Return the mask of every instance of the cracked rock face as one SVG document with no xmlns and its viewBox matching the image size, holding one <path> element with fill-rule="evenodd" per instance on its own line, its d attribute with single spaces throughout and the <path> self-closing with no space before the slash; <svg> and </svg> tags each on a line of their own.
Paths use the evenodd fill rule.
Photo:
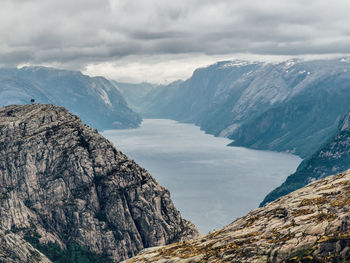
<svg viewBox="0 0 350 263">
<path fill-rule="evenodd" d="M 42 254 L 19 236 L 9 231 L 0 230 L 0 262 L 5 263 L 20 263 L 18 262 L 37 263 L 51 263 L 51 261 Z"/>
<path fill-rule="evenodd" d="M 22 106 L 8 106 L 0 109 L 0 226 L 6 230 L 11 230 L 22 236 L 33 232 L 39 236 L 40 243 L 57 242 L 63 249 L 73 242 L 85 247 L 98 254 L 102 254 L 117 262 L 133 256 L 142 249 L 147 247 L 163 245 L 197 236 L 199 232 L 193 224 L 183 219 L 172 203 L 168 190 L 159 185 L 147 171 L 139 166 L 118 150 L 95 130 L 83 124 L 78 117 L 71 114 L 64 108 L 50 105 L 33 104 Z"/>
<path fill-rule="evenodd" d="M 189 262 L 242 262 L 246 263 L 273 262 L 316 262 L 320 263 L 339 262 L 350 262 L 350 170 L 344 172 L 313 183 L 261 208 L 256 209 L 220 230 L 190 241 L 185 241 L 161 247 L 145 249 L 137 256 L 126 261 L 126 263 L 149 262 Z"/>
</svg>

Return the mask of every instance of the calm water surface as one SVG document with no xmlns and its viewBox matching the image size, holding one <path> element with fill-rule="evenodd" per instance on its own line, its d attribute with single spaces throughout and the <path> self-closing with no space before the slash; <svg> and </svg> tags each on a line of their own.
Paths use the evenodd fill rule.
<svg viewBox="0 0 350 263">
<path fill-rule="evenodd" d="M 252 150 L 240 147 L 226 147 L 231 141 L 225 138 L 219 138 L 206 134 L 196 126 L 163 119 L 145 119 L 140 128 L 127 130 L 104 130 L 103 135 L 112 141 L 115 146 L 150 172 L 159 183 L 170 190 L 172 199 L 184 218 L 188 219 L 195 223 L 203 235 L 214 229 L 218 229 L 230 223 L 236 218 L 245 214 L 258 206 L 267 193 L 282 183 L 289 174 L 293 173 L 301 161 L 299 157 L 291 154 Z"/>
</svg>

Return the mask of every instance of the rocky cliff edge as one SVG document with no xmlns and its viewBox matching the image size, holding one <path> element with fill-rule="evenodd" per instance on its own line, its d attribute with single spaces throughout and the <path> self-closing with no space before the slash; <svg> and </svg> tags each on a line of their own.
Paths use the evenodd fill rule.
<svg viewBox="0 0 350 263">
<path fill-rule="evenodd" d="M 71 114 L 64 108 L 51 105 L 32 104 L 21 106 L 8 106 L 0 109 L 0 226 L 5 231 L 10 231 L 34 244 L 43 246 L 53 244 L 63 250 L 75 245 L 115 262 L 134 256 L 142 249 L 147 247 L 163 245 L 197 236 L 199 232 L 193 224 L 183 219 L 172 203 L 168 190 L 159 185 L 150 174 L 118 150 L 95 130 L 83 124 L 77 116 Z"/>
</svg>

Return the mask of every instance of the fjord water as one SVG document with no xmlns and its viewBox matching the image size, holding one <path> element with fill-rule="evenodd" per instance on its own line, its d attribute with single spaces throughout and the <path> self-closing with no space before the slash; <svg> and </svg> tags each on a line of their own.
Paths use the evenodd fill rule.
<svg viewBox="0 0 350 263">
<path fill-rule="evenodd" d="M 183 217 L 192 221 L 199 229 L 203 235 L 212 230 L 220 228 L 230 223 L 236 218 L 245 214 L 256 207 L 268 193 L 283 182 L 294 171 L 302 159 L 292 154 L 253 150 L 240 147 L 226 147 L 231 141 L 225 138 L 219 138 L 206 134 L 196 126 L 165 119 L 144 119 L 140 127 L 136 129 L 116 130 L 106 130 L 102 134 L 113 142 L 118 149 L 122 151 L 150 172 L 159 183 L 170 190 L 172 200 L 180 211 Z"/>
</svg>

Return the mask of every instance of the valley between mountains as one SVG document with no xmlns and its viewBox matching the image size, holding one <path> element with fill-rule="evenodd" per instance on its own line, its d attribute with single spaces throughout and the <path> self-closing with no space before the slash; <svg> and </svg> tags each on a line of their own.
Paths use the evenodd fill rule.
<svg viewBox="0 0 350 263">
<path fill-rule="evenodd" d="M 250 62 L 239 60 L 219 62 L 207 67 L 197 69 L 189 79 L 165 85 L 123 83 L 99 77 L 89 77 L 79 72 L 41 67 L 8 68 L 0 70 L 0 101 L 4 107 L 0 108 L 0 262 L 189 262 L 350 262 L 349 198 L 350 138 L 350 63 L 348 57 L 339 59 L 305 61 L 295 59 L 277 63 Z M 110 129 L 139 127 L 142 118 L 166 118 L 197 125 L 205 132 L 230 139 L 232 146 L 242 146 L 254 149 L 293 153 L 304 159 L 297 169 L 278 187 L 261 199 L 261 206 L 220 229 L 200 237 L 196 226 L 182 216 L 173 203 L 169 190 L 160 185 L 149 172 L 123 153 L 98 132 Z"/>
<path fill-rule="evenodd" d="M 45 0 L 2 0 L 0 11 L 0 263 L 350 263 L 350 1 L 233 0 Z"/>
</svg>

